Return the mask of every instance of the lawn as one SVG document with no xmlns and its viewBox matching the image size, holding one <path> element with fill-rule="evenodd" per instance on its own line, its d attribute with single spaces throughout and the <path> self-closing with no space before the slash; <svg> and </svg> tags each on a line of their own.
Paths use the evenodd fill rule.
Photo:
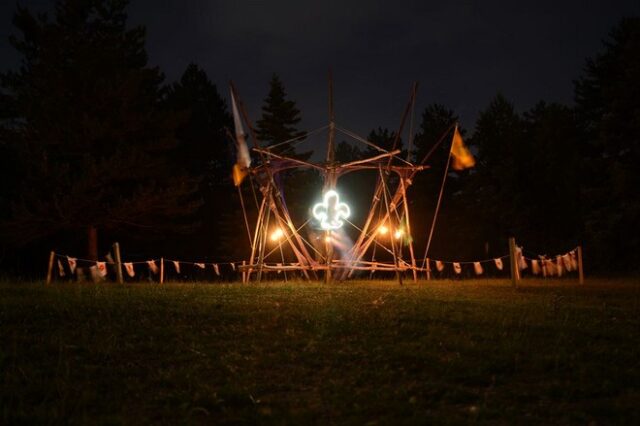
<svg viewBox="0 0 640 426">
<path fill-rule="evenodd" d="M 331 284 L 189 284 L 85 285 L 0 282 L 0 424 L 66 423 L 133 424 L 148 423 L 181 424 L 296 423 L 409 424 L 440 423 L 517 423 L 638 424 L 640 420 L 640 284 L 634 280 L 590 280 L 582 287 L 569 280 L 525 281 L 517 291 L 506 281 L 428 281 L 401 287 L 394 282 L 352 282 Z"/>
</svg>

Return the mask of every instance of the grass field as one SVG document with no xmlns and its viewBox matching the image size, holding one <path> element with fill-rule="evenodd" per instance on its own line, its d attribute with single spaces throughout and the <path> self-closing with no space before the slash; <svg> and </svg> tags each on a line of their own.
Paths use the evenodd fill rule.
<svg viewBox="0 0 640 426">
<path fill-rule="evenodd" d="M 582 288 L 569 281 L 526 281 L 517 292 L 505 281 L 429 282 L 401 287 L 391 282 L 323 284 L 208 285 L 204 284 L 128 285 L 58 285 L 46 287 L 41 283 L 0 283 L 1 424 L 106 423 L 110 424 L 291 423 L 413 424 L 418 423 L 631 424 L 640 422 L 640 284 L 632 280 L 590 281 Z"/>
</svg>

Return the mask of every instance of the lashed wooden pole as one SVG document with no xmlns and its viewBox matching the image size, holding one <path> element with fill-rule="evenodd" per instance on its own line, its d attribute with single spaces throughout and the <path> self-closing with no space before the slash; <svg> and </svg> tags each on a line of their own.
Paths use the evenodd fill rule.
<svg viewBox="0 0 640 426">
<path fill-rule="evenodd" d="M 335 158 L 335 150 L 334 146 L 335 134 L 335 121 L 333 101 L 333 81 L 331 71 L 329 71 L 329 127 L 328 142 L 326 160 L 326 167 L 324 177 L 323 194 L 330 190 L 334 190 L 336 185 Z M 331 230 L 325 230 L 325 244 L 326 264 L 327 268 L 324 275 L 324 279 L 325 283 L 329 283 L 332 279 L 332 269 L 331 269 L 333 258 L 333 242 L 331 234 Z"/>
</svg>

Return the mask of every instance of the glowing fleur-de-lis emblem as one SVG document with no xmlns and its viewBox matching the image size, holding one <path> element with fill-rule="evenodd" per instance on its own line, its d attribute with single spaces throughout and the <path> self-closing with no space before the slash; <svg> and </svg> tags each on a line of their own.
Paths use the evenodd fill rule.
<svg viewBox="0 0 640 426">
<path fill-rule="evenodd" d="M 321 228 L 325 230 L 333 230 L 341 228 L 344 224 L 343 219 L 349 218 L 350 212 L 350 208 L 346 203 L 340 202 L 338 193 L 334 190 L 329 190 L 324 194 L 322 202 L 315 205 L 312 211 L 313 215 L 320 223 Z"/>
</svg>

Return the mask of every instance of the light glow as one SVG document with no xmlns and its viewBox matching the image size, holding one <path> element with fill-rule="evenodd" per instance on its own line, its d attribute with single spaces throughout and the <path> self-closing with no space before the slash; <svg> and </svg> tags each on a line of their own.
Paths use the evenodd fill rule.
<svg viewBox="0 0 640 426">
<path fill-rule="evenodd" d="M 386 235 L 389 231 L 388 227 L 384 225 L 381 225 L 378 229 L 378 233 L 381 235 Z"/>
<path fill-rule="evenodd" d="M 395 231 L 394 235 L 395 239 L 399 239 L 403 237 L 404 231 L 401 229 L 399 229 Z"/>
<path fill-rule="evenodd" d="M 350 207 L 345 203 L 340 201 L 338 193 L 334 190 L 329 190 L 324 194 L 322 202 L 318 203 L 313 207 L 312 211 L 314 218 L 320 221 L 320 227 L 325 230 L 335 230 L 341 228 L 344 224 L 343 219 L 349 218 L 350 212 Z"/>
<path fill-rule="evenodd" d="M 273 231 L 270 237 L 271 240 L 275 242 L 281 239 L 284 235 L 284 233 L 282 229 L 281 228 L 277 228 L 277 229 Z"/>
</svg>

